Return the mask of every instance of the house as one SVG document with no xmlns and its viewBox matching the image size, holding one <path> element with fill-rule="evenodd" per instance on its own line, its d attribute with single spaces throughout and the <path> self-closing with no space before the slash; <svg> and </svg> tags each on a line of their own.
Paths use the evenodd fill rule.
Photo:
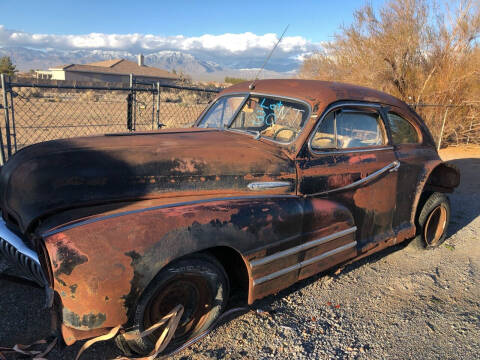
<svg viewBox="0 0 480 360">
<path fill-rule="evenodd" d="M 150 83 L 159 82 L 163 84 L 167 83 L 171 83 L 178 80 L 178 76 L 165 70 L 158 68 L 144 65 L 144 56 L 139 54 L 137 63 L 123 59 L 116 59 L 90 63 L 86 64 L 69 64 L 50 68 L 48 71 L 36 71 L 36 77 L 40 79 L 97 82 L 121 82 L 128 83 L 130 80 L 130 74 L 132 74 L 135 80 L 141 82 L 148 82 Z"/>
</svg>

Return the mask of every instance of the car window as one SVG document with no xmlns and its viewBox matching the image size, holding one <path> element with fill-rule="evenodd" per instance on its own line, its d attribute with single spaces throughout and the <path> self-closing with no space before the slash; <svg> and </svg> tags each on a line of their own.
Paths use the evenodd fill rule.
<svg viewBox="0 0 480 360">
<path fill-rule="evenodd" d="M 197 126 L 203 128 L 222 128 L 227 125 L 228 125 L 236 111 L 241 104 L 245 97 L 244 95 L 242 96 L 227 96 L 219 98 L 216 102 L 207 112 Z"/>
<path fill-rule="evenodd" d="M 370 147 L 383 145 L 386 143 L 386 139 L 380 116 L 377 112 L 352 109 L 343 109 L 329 113 L 322 121 L 312 139 L 311 146 L 315 149 L 325 149 L 334 148 L 339 149 L 363 147 Z"/>
<path fill-rule="evenodd" d="M 295 139 L 301 131 L 308 117 L 308 109 L 305 104 L 283 99 L 261 96 L 250 96 L 230 126 L 231 129 L 242 130 L 259 134 L 262 137 L 268 138 L 280 142 L 287 143 Z"/>
<path fill-rule="evenodd" d="M 337 144 L 337 148 L 351 148 L 384 145 L 384 139 L 383 130 L 380 124 L 381 119 L 377 113 L 368 113 L 351 110 L 342 110 L 336 117 Z"/>
<path fill-rule="evenodd" d="M 419 138 L 418 133 L 412 124 L 400 116 L 394 113 L 390 112 L 388 114 L 388 120 L 391 132 L 393 144 L 419 143 Z"/>
<path fill-rule="evenodd" d="M 335 130 L 334 126 L 335 118 L 335 112 L 330 112 L 322 121 L 319 126 L 312 140 L 311 144 L 313 148 L 325 149 L 332 148 L 336 148 Z"/>
</svg>

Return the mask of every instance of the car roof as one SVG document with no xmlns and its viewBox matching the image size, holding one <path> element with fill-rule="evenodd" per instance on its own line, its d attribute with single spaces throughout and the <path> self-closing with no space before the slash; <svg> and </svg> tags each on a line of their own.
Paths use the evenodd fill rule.
<svg viewBox="0 0 480 360">
<path fill-rule="evenodd" d="M 341 101 L 353 101 L 377 103 L 389 106 L 395 106 L 410 116 L 407 116 L 418 125 L 422 132 L 424 137 L 430 145 L 434 143 L 432 138 L 426 126 L 421 118 L 403 101 L 393 96 L 383 92 L 369 88 L 345 83 L 316 80 L 290 79 L 269 79 L 267 80 L 257 80 L 253 89 L 250 89 L 251 81 L 240 83 L 227 88 L 220 92 L 219 96 L 235 93 L 268 94 L 274 96 L 288 97 L 305 101 L 311 105 L 313 111 L 312 115 L 318 115 L 322 113 L 333 103 Z M 309 134 L 314 128 L 316 121 L 309 121 L 300 135 L 289 147 L 290 152 L 295 153 L 299 151 L 306 140 Z"/>
<path fill-rule="evenodd" d="M 294 98 L 306 101 L 321 111 L 332 102 L 349 100 L 373 102 L 400 107 L 408 111 L 411 110 L 406 103 L 395 97 L 380 91 L 360 86 L 345 83 L 314 80 L 290 79 L 270 79 L 268 80 L 256 80 L 254 89 L 248 88 L 253 81 L 239 83 L 228 88 L 222 91 L 219 95 L 224 95 L 228 93 L 242 92 L 261 93 Z"/>
</svg>

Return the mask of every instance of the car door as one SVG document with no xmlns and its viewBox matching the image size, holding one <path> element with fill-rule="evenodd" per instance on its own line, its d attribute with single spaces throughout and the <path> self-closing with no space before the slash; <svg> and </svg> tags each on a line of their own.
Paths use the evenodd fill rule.
<svg viewBox="0 0 480 360">
<path fill-rule="evenodd" d="M 431 146 L 426 146 L 422 144 L 422 139 L 421 132 L 418 126 L 402 109 L 392 106 L 384 109 L 384 113 L 387 120 L 392 142 L 397 159 L 401 163 L 398 173 L 397 209 L 394 216 L 393 223 L 393 228 L 396 233 L 404 232 L 413 237 L 415 229 L 414 218 L 414 202 L 417 191 L 417 187 L 420 182 L 424 172 L 424 163 L 435 157 L 435 153 Z"/>
<path fill-rule="evenodd" d="M 347 208 L 352 213 L 355 229 L 354 238 L 355 248 L 348 249 L 337 256 L 333 263 L 346 260 L 370 249 L 377 243 L 393 237 L 392 224 L 396 207 L 397 175 L 398 163 L 393 148 L 389 142 L 386 128 L 380 113 L 381 106 L 374 104 L 373 103 L 338 103 L 328 109 L 320 119 L 297 159 L 298 185 L 298 192 L 306 198 L 306 208 L 321 199 L 331 201 L 339 207 Z M 305 219 L 303 233 L 311 231 L 317 226 L 316 222 Z M 344 239 L 341 237 L 333 241 L 333 249 L 345 246 Z M 307 260 L 311 255 L 307 252 L 304 255 Z"/>
</svg>

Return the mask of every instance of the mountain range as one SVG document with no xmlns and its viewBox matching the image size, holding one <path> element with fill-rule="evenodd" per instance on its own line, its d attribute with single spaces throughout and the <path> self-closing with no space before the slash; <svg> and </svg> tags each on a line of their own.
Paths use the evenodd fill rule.
<svg viewBox="0 0 480 360">
<path fill-rule="evenodd" d="M 190 76 L 195 80 L 205 80 L 222 81 L 227 76 L 253 79 L 265 60 L 260 57 L 238 57 L 231 55 L 213 58 L 208 58 L 203 54 L 197 54 L 180 51 L 163 50 L 144 54 L 146 65 L 157 67 L 170 71 L 174 70 L 178 73 L 182 73 Z M 105 60 L 121 58 L 136 61 L 137 55 L 127 51 L 115 50 L 68 50 L 48 49 L 42 50 L 24 47 L 0 47 L 0 56 L 9 56 L 19 71 L 27 71 L 31 69 L 39 69 L 44 70 L 56 66 L 68 64 L 83 64 Z M 278 57 L 274 55 L 262 73 L 260 78 L 291 77 L 295 75 L 300 63 L 297 59 Z"/>
</svg>

